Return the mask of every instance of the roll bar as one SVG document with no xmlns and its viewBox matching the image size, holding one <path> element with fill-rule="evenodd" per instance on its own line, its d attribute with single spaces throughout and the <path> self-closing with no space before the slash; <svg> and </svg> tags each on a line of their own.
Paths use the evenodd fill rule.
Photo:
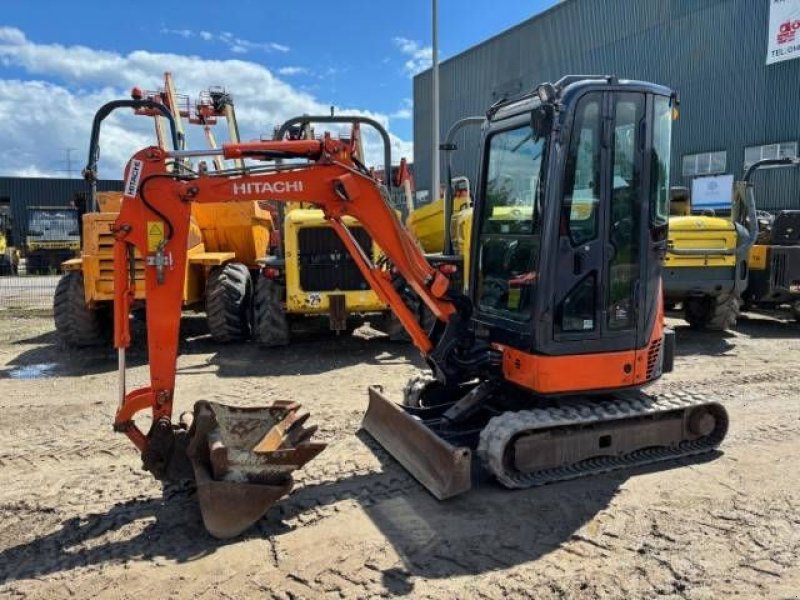
<svg viewBox="0 0 800 600">
<path fill-rule="evenodd" d="M 362 124 L 369 125 L 378 132 L 382 139 L 384 147 L 384 160 L 385 186 L 391 191 L 391 144 L 389 136 L 384 127 L 377 121 L 368 117 L 341 115 L 325 115 L 321 116 L 309 115 L 304 115 L 289 119 L 282 124 L 275 135 L 275 140 L 282 140 L 292 127 L 314 123 L 333 123 Z"/>
<path fill-rule="evenodd" d="M 800 166 L 800 158 L 794 157 L 781 157 L 783 158 L 771 159 L 764 159 L 757 161 L 751 165 L 745 170 L 742 181 L 749 183 L 753 174 L 758 170 L 765 167 L 774 166 Z"/>
<path fill-rule="evenodd" d="M 99 108 L 93 119 L 87 163 L 82 172 L 84 179 L 90 183 L 91 189 L 91 211 L 96 212 L 98 208 L 96 196 L 97 192 L 97 167 L 99 159 L 99 138 L 102 122 L 114 111 L 120 108 L 131 108 L 135 110 L 146 108 L 156 110 L 169 122 L 172 142 L 174 151 L 178 149 L 178 139 L 175 118 L 165 105 L 149 99 L 121 99 L 108 102 Z"/>
</svg>

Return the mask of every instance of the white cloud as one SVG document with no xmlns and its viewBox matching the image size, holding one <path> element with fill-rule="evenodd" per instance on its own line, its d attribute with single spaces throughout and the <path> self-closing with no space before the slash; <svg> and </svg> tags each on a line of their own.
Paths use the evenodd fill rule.
<svg viewBox="0 0 800 600">
<path fill-rule="evenodd" d="M 31 165 L 20 169 L 13 174 L 19 177 L 42 178 L 65 176 L 66 175 L 60 174 L 56 174 L 51 171 L 45 171 L 35 166 Z"/>
<path fill-rule="evenodd" d="M 403 67 L 405 72 L 411 77 L 423 71 L 431 66 L 432 62 L 432 50 L 431 46 L 423 46 L 417 41 L 402 37 L 394 37 L 393 42 L 403 55 L 407 57 Z"/>
<path fill-rule="evenodd" d="M 216 33 L 205 30 L 197 31 L 186 29 L 176 29 L 165 27 L 161 27 L 160 33 L 168 35 L 175 35 L 187 39 L 196 37 L 207 42 L 216 42 L 224 44 L 232 52 L 238 54 L 245 54 L 252 50 L 260 50 L 266 52 L 275 52 L 286 53 L 290 51 L 290 47 L 285 45 L 274 42 L 256 42 L 235 36 L 233 33 L 225 31 Z"/>
<path fill-rule="evenodd" d="M 0 27 L 0 41 L 13 44 L 20 44 L 25 42 L 25 37 L 22 31 L 18 29 L 10 27 Z"/>
<path fill-rule="evenodd" d="M 224 85 L 233 95 L 243 139 L 257 139 L 288 118 L 303 114 L 329 114 L 330 105 L 280 79 L 263 65 L 241 60 L 210 60 L 193 56 L 135 51 L 125 55 L 86 47 L 33 43 L 18 28 L 0 27 L 0 63 L 23 71 L 28 75 L 21 79 L 0 79 L 0 168 L 4 174 L 46 174 L 63 177 L 64 148 L 76 147 L 81 164 L 85 158 L 93 115 L 102 104 L 113 99 L 128 97 L 131 87 L 154 89 L 161 86 L 165 69 L 175 74 L 178 91 L 196 99 L 200 91 L 214 85 Z M 117 111 L 104 122 L 101 143 L 101 177 L 120 178 L 125 163 L 137 149 L 154 143 L 153 124 L 150 119 L 131 115 L 126 111 Z M 378 164 L 383 158 L 378 137 L 365 128 L 365 142 L 368 164 Z M 412 144 L 392 134 L 392 153 L 395 161 L 404 156 L 412 158 Z M 336 114 L 358 114 L 372 117 L 388 127 L 390 120 L 388 115 L 346 107 L 336 107 Z M 189 146 L 205 147 L 201 128 L 189 126 Z M 217 137 L 225 139 L 224 125 Z"/>
<path fill-rule="evenodd" d="M 163 35 L 164 34 L 176 35 L 185 39 L 190 38 L 195 36 L 194 32 L 188 29 L 174 29 L 162 27 L 160 31 Z"/>
<path fill-rule="evenodd" d="M 278 69 L 278 74 L 286 76 L 303 75 L 307 75 L 310 71 L 306 67 L 292 66 L 286 66 Z"/>
</svg>

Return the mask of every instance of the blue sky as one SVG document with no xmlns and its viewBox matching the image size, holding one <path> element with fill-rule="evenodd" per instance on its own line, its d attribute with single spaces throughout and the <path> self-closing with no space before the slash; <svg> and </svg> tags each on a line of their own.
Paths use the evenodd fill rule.
<svg viewBox="0 0 800 600">
<path fill-rule="evenodd" d="M 332 104 L 346 110 L 363 111 L 383 119 L 396 139 L 395 152 L 409 153 L 412 128 L 410 105 L 413 72 L 429 65 L 430 3 L 426 0 L 393 3 L 356 0 L 341 2 L 277 2 L 246 0 L 231 2 L 164 2 L 155 4 L 85 0 L 79 2 L 18 2 L 4 2 L 0 33 L 0 124 L 0 136 L 24 147 L 0 151 L 0 173 L 52 174 L 67 147 L 75 147 L 82 157 L 88 136 L 88 120 L 101 101 L 127 92 L 133 80 L 146 89 L 158 87 L 162 70 L 173 70 L 179 90 L 194 96 L 207 85 L 226 85 L 241 104 L 239 117 L 246 136 L 256 137 L 284 118 Z M 440 58 L 447 58 L 555 4 L 555 0 L 507 1 L 503 2 L 440 0 Z M 112 124 L 122 135 L 124 149 L 143 140 L 146 123 L 119 121 Z M 30 145 L 37 140 L 58 144 L 46 151 Z M 122 159 L 122 152 L 109 158 L 115 168 Z M 27 110 L 36 112 L 36 116 L 18 114 Z M 42 127 L 41 136 L 32 129 Z"/>
</svg>

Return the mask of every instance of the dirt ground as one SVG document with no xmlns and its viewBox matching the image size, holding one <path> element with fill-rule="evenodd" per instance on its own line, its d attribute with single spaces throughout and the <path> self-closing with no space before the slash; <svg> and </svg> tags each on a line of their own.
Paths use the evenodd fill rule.
<svg viewBox="0 0 800 600">
<path fill-rule="evenodd" d="M 266 352 L 246 344 L 220 347 L 209 342 L 199 318 L 185 320 L 177 389 L 177 411 L 186 410 L 201 397 L 248 405 L 281 398 L 301 400 L 311 411 L 329 448 L 298 475 L 296 490 L 242 538 L 222 543 L 205 533 L 192 494 L 181 490 L 164 499 L 159 484 L 140 468 L 139 457 L 128 440 L 110 429 L 116 401 L 116 357 L 109 351 L 74 352 L 59 347 L 48 315 L 5 311 L 0 313 L 0 564 L 0 596 L 13 598 L 94 597 L 298 598 L 339 597 L 491 598 L 512 597 L 559 598 L 800 598 L 800 325 L 753 315 L 730 334 L 694 333 L 674 319 L 678 337 L 676 368 L 652 389 L 691 388 L 720 398 L 731 414 L 731 430 L 717 455 L 518 492 L 507 491 L 490 482 L 460 498 L 439 504 L 358 429 L 369 383 L 380 383 L 395 397 L 419 363 L 414 349 L 379 338 L 309 336 L 280 351 Z M 148 379 L 141 339 L 132 353 L 129 385 L 141 385 Z"/>
</svg>

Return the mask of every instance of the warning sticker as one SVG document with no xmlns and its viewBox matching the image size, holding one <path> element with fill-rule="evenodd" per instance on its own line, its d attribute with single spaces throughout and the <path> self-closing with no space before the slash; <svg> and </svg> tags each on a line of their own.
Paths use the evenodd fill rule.
<svg viewBox="0 0 800 600">
<path fill-rule="evenodd" d="M 147 221 L 147 244 L 148 252 L 156 252 L 159 246 L 164 239 L 164 223 L 161 221 Z"/>
</svg>

